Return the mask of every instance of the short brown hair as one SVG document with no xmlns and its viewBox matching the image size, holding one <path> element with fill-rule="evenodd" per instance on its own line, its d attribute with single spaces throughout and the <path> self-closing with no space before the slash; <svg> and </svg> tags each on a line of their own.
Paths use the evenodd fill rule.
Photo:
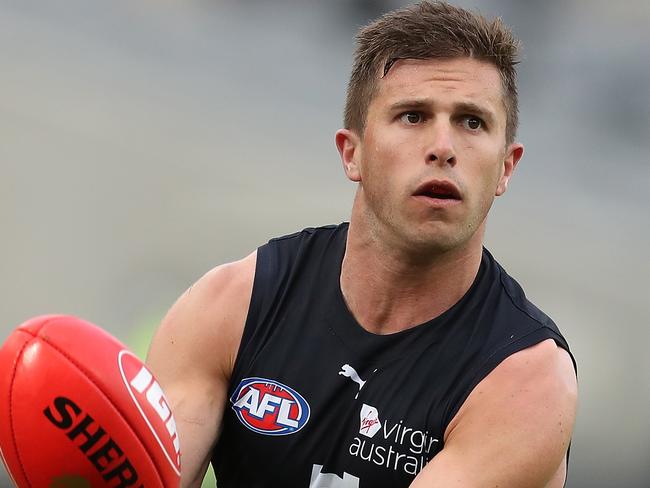
<svg viewBox="0 0 650 488">
<path fill-rule="evenodd" d="M 359 31 L 352 72 L 348 87 L 344 118 L 344 127 L 358 131 L 363 136 L 368 108 L 377 90 L 377 79 L 388 72 L 393 62 L 399 59 L 421 59 L 465 57 L 488 61 L 498 69 L 502 80 L 504 106 L 506 111 L 506 143 L 513 143 L 518 125 L 518 102 L 515 67 L 518 62 L 519 42 L 500 18 L 489 20 L 479 14 L 441 2 L 424 1 L 416 5 L 388 13 Z"/>
</svg>

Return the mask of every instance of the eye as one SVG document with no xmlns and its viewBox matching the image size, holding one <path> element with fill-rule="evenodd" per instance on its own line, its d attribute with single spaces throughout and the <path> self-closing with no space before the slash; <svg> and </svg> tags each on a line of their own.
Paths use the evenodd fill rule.
<svg viewBox="0 0 650 488">
<path fill-rule="evenodd" d="M 422 122 L 424 118 L 421 112 L 417 112 L 412 111 L 410 112 L 405 112 L 400 116 L 400 120 L 408 125 L 415 125 Z"/>
<path fill-rule="evenodd" d="M 474 116 L 466 116 L 462 118 L 462 123 L 465 128 L 471 131 L 477 131 L 486 127 L 484 123 L 483 120 L 478 117 Z"/>
</svg>

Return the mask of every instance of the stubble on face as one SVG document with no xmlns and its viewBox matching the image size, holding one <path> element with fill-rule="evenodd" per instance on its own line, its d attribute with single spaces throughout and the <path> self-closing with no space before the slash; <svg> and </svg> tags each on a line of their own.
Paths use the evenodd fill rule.
<svg viewBox="0 0 650 488">
<path fill-rule="evenodd" d="M 396 63 L 386 77 L 379 81 L 378 92 L 369 107 L 365 130 L 360 143 L 361 180 L 357 200 L 369 230 L 377 241 L 414 253 L 443 253 L 476 241 L 482 243 L 484 222 L 494 198 L 505 155 L 505 111 L 502 100 L 501 80 L 495 67 L 484 62 L 468 58 L 428 60 L 404 60 Z M 443 208 L 424 205 L 413 197 L 414 191 L 423 183 L 432 180 L 446 181 L 456 186 L 462 197 L 458 204 Z M 487 130 L 467 131 L 465 115 L 474 116 L 479 113 Z M 422 114 L 422 123 L 404 124 L 401 110 Z M 462 113 L 473 104 L 477 113 Z"/>
</svg>

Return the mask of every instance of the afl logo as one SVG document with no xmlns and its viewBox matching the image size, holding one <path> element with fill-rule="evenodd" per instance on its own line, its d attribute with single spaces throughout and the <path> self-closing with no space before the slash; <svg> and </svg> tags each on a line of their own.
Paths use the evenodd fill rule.
<svg viewBox="0 0 650 488">
<path fill-rule="evenodd" d="M 285 435 L 296 433 L 307 424 L 310 414 L 310 407 L 304 398 L 297 392 L 291 388 L 276 381 L 255 377 L 242 380 L 230 399 L 232 407 L 240 421 L 248 428 L 257 433 L 274 436 Z"/>
</svg>

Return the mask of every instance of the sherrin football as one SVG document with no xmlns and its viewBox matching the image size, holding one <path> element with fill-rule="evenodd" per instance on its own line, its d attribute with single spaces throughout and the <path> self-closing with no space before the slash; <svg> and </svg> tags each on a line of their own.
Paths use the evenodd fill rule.
<svg viewBox="0 0 650 488">
<path fill-rule="evenodd" d="M 142 362 L 114 337 L 91 323 L 69 316 L 43 316 L 29 320 L 13 331 L 0 350 L 0 452 L 11 478 L 18 487 L 48 488 L 121 487 L 174 488 L 180 485 L 180 460 L 179 443 L 173 416 L 158 383 Z"/>
</svg>

